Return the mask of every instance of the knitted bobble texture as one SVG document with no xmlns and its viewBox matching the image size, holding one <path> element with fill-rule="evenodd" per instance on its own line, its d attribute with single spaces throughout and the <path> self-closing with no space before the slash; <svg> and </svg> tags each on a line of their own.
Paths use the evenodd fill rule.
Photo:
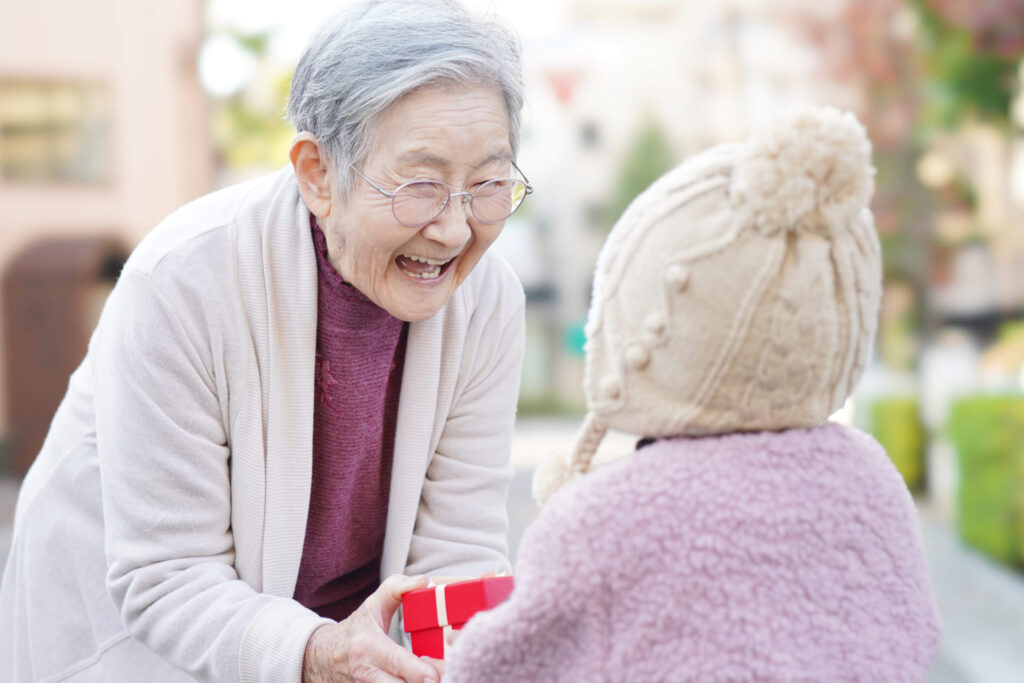
<svg viewBox="0 0 1024 683">
<path fill-rule="evenodd" d="M 873 168 L 871 164 L 871 146 L 864 128 L 852 114 L 832 108 L 807 109 L 761 133 L 752 135 L 735 170 L 730 191 L 731 202 L 738 208 L 748 212 L 757 228 L 764 233 L 772 234 L 780 230 L 794 231 L 807 230 L 829 233 L 846 228 L 859 210 L 866 206 L 873 191 Z"/>
</svg>

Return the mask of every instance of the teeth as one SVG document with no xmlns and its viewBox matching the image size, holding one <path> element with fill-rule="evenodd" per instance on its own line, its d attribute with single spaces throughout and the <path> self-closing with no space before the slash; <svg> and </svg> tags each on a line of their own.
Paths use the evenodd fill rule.
<svg viewBox="0 0 1024 683">
<path fill-rule="evenodd" d="M 407 254 L 403 254 L 404 257 L 409 259 L 415 261 L 423 263 L 434 266 L 442 266 L 446 263 L 452 259 L 439 260 Z"/>
<path fill-rule="evenodd" d="M 401 270 L 408 276 L 421 279 L 433 279 L 439 277 L 443 266 L 451 261 L 454 257 L 445 260 L 431 259 L 424 257 L 407 254 L 402 254 L 403 258 L 433 266 L 430 270 L 423 273 L 414 273 L 401 267 Z"/>
<path fill-rule="evenodd" d="M 432 279 L 438 277 L 442 269 L 438 266 L 436 266 L 430 270 L 420 274 L 409 271 L 403 268 L 400 269 L 408 276 L 421 279 Z"/>
</svg>

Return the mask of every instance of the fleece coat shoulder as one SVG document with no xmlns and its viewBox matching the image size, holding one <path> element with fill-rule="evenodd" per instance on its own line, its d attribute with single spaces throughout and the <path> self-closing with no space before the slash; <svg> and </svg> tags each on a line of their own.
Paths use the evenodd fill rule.
<svg viewBox="0 0 1024 683">
<path fill-rule="evenodd" d="M 447 665 L 446 681 L 686 681 L 805 680 L 922 681 L 937 650 L 941 627 L 928 576 L 916 511 L 907 489 L 881 447 L 869 437 L 851 428 L 830 424 L 819 428 L 660 441 L 578 480 L 554 496 L 524 536 L 517 561 L 515 591 L 506 603 L 469 621 L 456 642 Z"/>
</svg>

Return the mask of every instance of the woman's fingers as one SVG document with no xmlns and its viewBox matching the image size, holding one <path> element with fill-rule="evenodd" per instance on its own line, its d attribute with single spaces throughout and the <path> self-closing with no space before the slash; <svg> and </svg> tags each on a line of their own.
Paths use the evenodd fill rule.
<svg viewBox="0 0 1024 683">
<path fill-rule="evenodd" d="M 363 606 L 370 609 L 385 633 L 389 630 L 391 620 L 401 603 L 401 597 L 404 593 L 428 586 L 428 580 L 426 576 L 407 576 L 396 574 L 390 576 L 364 601 Z"/>
<path fill-rule="evenodd" d="M 366 683 L 406 683 L 406 679 L 396 677 L 381 671 L 376 671 L 372 678 L 366 679 Z M 359 679 L 361 682 L 363 679 Z"/>
<path fill-rule="evenodd" d="M 402 681 L 407 680 L 413 683 L 437 683 L 440 678 L 439 672 L 432 666 L 393 641 L 367 618 L 358 619 L 357 615 L 353 615 L 350 630 L 351 636 L 347 644 L 347 663 L 348 675 L 353 681 L 371 683 L 379 681 Z"/>
<path fill-rule="evenodd" d="M 420 659 L 425 662 L 431 665 L 442 677 L 444 674 L 444 665 L 445 663 L 443 659 L 436 659 L 429 657 L 425 656 L 421 656 Z"/>
<path fill-rule="evenodd" d="M 430 578 L 430 583 L 437 585 L 441 585 L 451 583 L 458 582 L 466 580 L 466 577 L 437 576 L 432 575 Z"/>
<path fill-rule="evenodd" d="M 395 643 L 385 636 L 384 638 L 364 645 L 368 650 L 361 652 L 354 662 L 353 672 L 355 680 L 379 681 L 392 681 L 395 676 L 399 681 L 407 680 L 413 683 L 437 683 L 440 679 L 440 674 L 435 667 Z"/>
<path fill-rule="evenodd" d="M 430 576 L 430 580 L 433 584 L 438 585 L 450 583 L 466 581 L 475 578 L 468 576 L 459 576 L 455 577 L 451 576 Z M 488 578 L 495 577 L 496 573 L 493 571 L 488 571 L 481 574 L 479 578 Z"/>
<path fill-rule="evenodd" d="M 303 667 L 303 683 L 319 683 L 329 681 L 355 681 L 361 683 L 404 683 L 438 683 L 441 677 L 438 669 L 391 640 L 387 634 L 392 617 L 400 604 L 402 593 L 426 586 L 426 577 L 410 577 L 397 575 L 387 578 L 376 591 L 351 615 L 341 622 L 317 628 L 308 640 Z"/>
<path fill-rule="evenodd" d="M 374 593 L 369 596 L 360 608 L 378 627 L 376 631 L 364 630 L 353 640 L 350 653 L 355 680 L 380 681 L 391 681 L 391 678 L 381 676 L 400 677 L 394 680 L 407 680 L 413 683 L 437 683 L 441 677 L 437 669 L 391 640 L 387 635 L 393 615 L 401 604 L 401 597 L 406 592 L 425 587 L 428 582 L 425 576 L 392 575 L 386 579 Z"/>
</svg>

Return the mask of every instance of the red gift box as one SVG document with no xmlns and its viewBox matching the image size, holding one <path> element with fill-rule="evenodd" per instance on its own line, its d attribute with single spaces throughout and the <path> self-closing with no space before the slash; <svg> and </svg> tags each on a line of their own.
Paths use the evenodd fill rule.
<svg viewBox="0 0 1024 683">
<path fill-rule="evenodd" d="M 408 592 L 402 596 L 405 631 L 410 633 L 412 652 L 417 655 L 443 659 L 446 653 L 445 637 L 452 629 L 459 630 L 476 612 L 492 608 L 504 601 L 512 591 L 514 584 L 512 576 L 498 576 L 466 580 L 429 587 Z"/>
</svg>

